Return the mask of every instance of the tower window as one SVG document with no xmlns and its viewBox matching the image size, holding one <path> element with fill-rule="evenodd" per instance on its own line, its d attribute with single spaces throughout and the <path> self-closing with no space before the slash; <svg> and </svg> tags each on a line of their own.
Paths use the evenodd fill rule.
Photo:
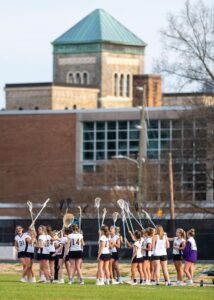
<svg viewBox="0 0 214 300">
<path fill-rule="evenodd" d="M 73 73 L 69 72 L 67 76 L 67 83 L 72 84 L 74 83 L 74 77 Z"/>
<path fill-rule="evenodd" d="M 114 74 L 114 96 L 117 96 L 118 84 L 118 74 Z"/>
<path fill-rule="evenodd" d="M 123 96 L 124 92 L 123 94 L 124 90 L 124 77 L 123 73 L 120 77 L 120 96 Z"/>
<path fill-rule="evenodd" d="M 87 72 L 84 72 L 83 75 L 83 83 L 84 85 L 88 85 L 89 83 L 89 76 Z"/>
<path fill-rule="evenodd" d="M 130 95 L 130 75 L 127 75 L 126 80 L 126 96 L 129 97 Z"/>
<path fill-rule="evenodd" d="M 77 84 L 81 84 L 81 77 L 80 73 L 76 73 L 76 79 L 75 83 Z"/>
</svg>

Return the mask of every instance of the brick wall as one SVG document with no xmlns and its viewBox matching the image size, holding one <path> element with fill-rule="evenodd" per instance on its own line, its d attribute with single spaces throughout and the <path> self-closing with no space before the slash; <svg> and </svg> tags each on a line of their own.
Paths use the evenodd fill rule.
<svg viewBox="0 0 214 300">
<path fill-rule="evenodd" d="M 144 84 L 146 87 L 146 105 L 149 106 L 161 106 L 162 104 L 162 86 L 161 77 L 158 75 L 137 75 L 133 77 L 133 106 L 141 106 L 142 102 L 142 93 L 137 90 L 137 87 L 142 87 Z"/>
<path fill-rule="evenodd" d="M 73 114 L 55 114 L 47 115 L 43 114 L 25 115 L 20 114 L 16 115 L 0 115 L 0 203 L 24 203 L 28 200 L 35 202 L 42 202 L 48 197 L 57 200 L 70 197 L 70 192 L 75 183 L 75 164 L 76 146 L 75 142 L 76 122 L 76 116 Z M 24 210 L 20 213 L 17 215 L 23 215 Z"/>
</svg>

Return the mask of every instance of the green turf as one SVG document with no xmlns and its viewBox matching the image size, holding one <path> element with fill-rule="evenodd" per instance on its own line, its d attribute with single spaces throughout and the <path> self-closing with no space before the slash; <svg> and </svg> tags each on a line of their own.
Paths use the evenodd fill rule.
<svg viewBox="0 0 214 300">
<path fill-rule="evenodd" d="M 17 275 L 0 275 L 0 299 L 2 300 L 6 299 L 15 300 L 26 300 L 24 299 L 33 300 L 50 300 L 54 299 L 61 300 L 85 299 L 90 300 L 115 300 L 113 299 L 122 300 L 143 300 L 170 299 L 174 300 L 179 299 L 188 300 L 204 300 L 214 299 L 214 287 L 182 287 L 148 286 L 150 287 L 124 285 L 116 286 L 96 286 L 94 280 L 86 281 L 86 284 L 81 286 L 77 284 L 70 285 L 66 284 L 61 285 L 53 284 L 42 284 L 22 283 L 18 282 L 19 278 Z"/>
</svg>

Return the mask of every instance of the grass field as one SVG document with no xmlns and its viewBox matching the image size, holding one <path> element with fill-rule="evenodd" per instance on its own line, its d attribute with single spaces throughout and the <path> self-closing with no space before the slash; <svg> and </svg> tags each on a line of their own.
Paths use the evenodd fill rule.
<svg viewBox="0 0 214 300">
<path fill-rule="evenodd" d="M 89 300 L 115 300 L 113 299 L 122 300 L 135 300 L 150 299 L 154 300 L 159 299 L 169 299 L 177 300 L 175 299 L 195 300 L 214 299 L 214 287 L 172 287 L 158 286 L 160 287 L 152 286 L 147 287 L 139 286 L 130 286 L 126 285 L 114 286 L 96 286 L 94 280 L 86 280 L 86 284 L 83 286 L 76 284 L 70 285 L 66 284 L 62 285 L 52 284 L 35 284 L 21 283 L 17 282 L 20 278 L 16 275 L 0 275 L 0 299 L 4 300 L 8 299 L 13 300 L 34 300 L 42 299 L 49 300 L 53 299 L 62 300 L 84 299 Z"/>
<path fill-rule="evenodd" d="M 19 283 L 21 267 L 20 264 L 0 264 L 0 299 L 4 300 L 8 299 L 13 300 L 26 300 L 24 299 L 33 300 L 47 300 L 51 299 L 64 300 L 82 299 L 93 300 L 136 300 L 140 299 L 143 300 L 170 299 L 177 300 L 175 299 L 189 300 L 187 299 L 196 300 L 205 300 L 214 299 L 214 286 L 208 286 L 200 287 L 198 284 L 192 287 L 176 287 L 178 286 L 166 287 L 163 285 L 157 287 L 155 286 L 130 286 L 125 284 L 117 286 L 95 286 L 95 280 L 85 280 L 85 285 L 81 286 L 77 284 L 70 285 L 66 284 L 61 285 L 53 284 L 45 284 Z M 211 278 L 206 278 L 201 274 L 201 270 L 208 268 L 210 265 L 200 265 L 198 264 L 196 272 L 196 280 L 198 283 L 201 278 L 206 282 L 211 282 Z M 93 276 L 96 269 L 96 263 L 87 263 L 84 267 L 85 276 Z M 128 275 L 129 265 L 123 263 L 121 267 L 123 276 Z M 169 266 L 171 278 L 173 281 L 174 275 L 174 269 L 172 265 Z M 38 265 L 34 266 L 37 272 Z"/>
</svg>

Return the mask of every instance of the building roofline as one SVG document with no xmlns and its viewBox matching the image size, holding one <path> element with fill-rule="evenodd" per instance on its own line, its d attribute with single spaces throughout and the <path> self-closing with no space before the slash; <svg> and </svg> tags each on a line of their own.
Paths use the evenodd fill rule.
<svg viewBox="0 0 214 300">
<path fill-rule="evenodd" d="M 105 108 L 91 109 L 75 109 L 55 110 L 4 110 L 0 111 L 0 116 L 5 115 L 32 115 L 59 114 L 80 114 L 111 113 L 126 113 L 128 112 L 133 113 L 138 112 L 140 111 L 140 107 L 134 107 L 132 108 L 113 108 L 109 109 Z M 157 111 L 161 112 L 162 111 L 183 111 L 192 109 L 192 107 L 184 106 L 163 106 L 161 107 L 146 107 L 145 110 L 149 112 Z"/>
<path fill-rule="evenodd" d="M 176 97 L 183 96 L 204 96 L 202 95 L 210 96 L 214 96 L 214 91 L 213 93 L 211 92 L 183 92 L 179 93 L 163 93 L 163 97 L 174 97 L 178 96 Z"/>
<path fill-rule="evenodd" d="M 89 85 L 71 84 L 65 84 L 49 82 L 38 82 L 34 83 L 17 83 L 5 84 L 5 89 L 18 88 L 22 88 L 39 87 L 65 87 L 78 88 L 98 89 L 98 87 L 93 85 Z"/>
</svg>

